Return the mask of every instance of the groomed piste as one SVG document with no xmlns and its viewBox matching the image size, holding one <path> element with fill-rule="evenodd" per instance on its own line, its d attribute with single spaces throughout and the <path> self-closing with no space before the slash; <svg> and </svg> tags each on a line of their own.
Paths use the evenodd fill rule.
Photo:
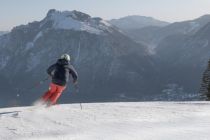
<svg viewBox="0 0 210 140">
<path fill-rule="evenodd" d="M 210 103 L 208 102 L 142 102 L 138 103 L 96 103 L 82 104 L 83 106 L 82 111 L 79 104 L 66 104 L 58 105 L 48 108 L 41 106 L 5 108 L 0 109 L 0 140 L 210 140 Z"/>
</svg>

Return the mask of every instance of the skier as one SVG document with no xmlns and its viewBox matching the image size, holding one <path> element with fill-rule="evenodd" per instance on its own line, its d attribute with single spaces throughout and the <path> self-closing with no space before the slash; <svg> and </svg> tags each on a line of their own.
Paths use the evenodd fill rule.
<svg viewBox="0 0 210 140">
<path fill-rule="evenodd" d="M 50 106 L 56 104 L 57 101 L 63 91 L 65 90 L 67 82 L 69 81 L 69 76 L 71 75 L 73 79 L 73 84 L 76 86 L 78 82 L 78 75 L 76 71 L 72 65 L 70 63 L 70 57 L 68 54 L 64 54 L 59 58 L 56 63 L 50 66 L 47 70 L 48 75 L 52 78 L 52 81 L 50 85 L 49 89 L 44 95 L 41 99 L 42 103 L 47 104 L 47 106 Z"/>
</svg>

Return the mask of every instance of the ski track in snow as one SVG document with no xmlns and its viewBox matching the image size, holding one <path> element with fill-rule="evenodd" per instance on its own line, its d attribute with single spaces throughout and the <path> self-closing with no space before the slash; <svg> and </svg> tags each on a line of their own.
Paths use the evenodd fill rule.
<svg viewBox="0 0 210 140">
<path fill-rule="evenodd" d="M 71 104 L 57 105 L 50 108 L 38 107 L 34 106 L 28 107 L 4 108 L 0 109 L 0 140 L 210 140 L 210 102 L 140 102 L 138 103 L 101 103 L 83 104 L 83 110 L 81 110 L 79 104 Z"/>
</svg>

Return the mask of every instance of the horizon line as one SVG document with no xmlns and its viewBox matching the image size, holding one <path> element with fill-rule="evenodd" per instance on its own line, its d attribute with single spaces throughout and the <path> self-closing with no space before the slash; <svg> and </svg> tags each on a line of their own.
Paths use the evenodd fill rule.
<svg viewBox="0 0 210 140">
<path fill-rule="evenodd" d="M 88 15 L 94 18 L 97 17 L 101 18 L 106 21 L 115 20 L 116 20 L 128 17 L 135 16 L 150 18 L 152 18 L 156 20 L 163 21 L 161 22 L 166 22 L 170 24 L 182 22 L 191 21 L 198 19 L 204 16 L 210 16 L 210 13 L 203 14 L 195 18 L 188 19 L 184 20 L 171 21 L 163 20 L 154 16 L 149 16 L 137 14 L 129 14 L 127 15 L 114 18 L 106 19 L 99 16 L 91 16 L 90 14 L 83 12 L 80 10 L 63 10 L 53 9 L 54 8 L 48 10 L 48 11 L 42 19 L 38 20 L 29 21 L 26 23 L 22 23 L 18 25 L 13 26 L 8 29 L 0 29 L 0 32 L 9 32 L 14 28 L 22 25 L 26 25 L 33 22 L 38 22 L 42 20 L 46 17 L 48 12 L 51 10 L 55 10 L 61 12 L 69 11 L 69 12 L 73 11 L 77 11 Z"/>
</svg>

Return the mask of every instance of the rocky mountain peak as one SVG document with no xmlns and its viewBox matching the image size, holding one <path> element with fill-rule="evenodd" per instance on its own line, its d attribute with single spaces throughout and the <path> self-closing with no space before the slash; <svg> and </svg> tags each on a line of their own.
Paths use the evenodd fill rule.
<svg viewBox="0 0 210 140">
<path fill-rule="evenodd" d="M 74 10 L 72 11 L 63 11 L 63 12 L 55 10 L 56 9 L 52 9 L 48 11 L 47 16 L 49 18 L 53 19 L 59 16 L 61 17 L 70 18 L 80 21 L 84 21 L 83 22 L 87 21 L 91 19 L 91 18 L 92 17 L 87 14 L 83 13 L 79 11 Z"/>
<path fill-rule="evenodd" d="M 71 29 L 79 31 L 86 31 L 90 33 L 96 34 L 100 34 L 105 32 L 109 32 L 112 31 L 111 25 L 102 19 L 100 18 L 95 17 L 93 18 L 89 15 L 75 10 L 71 11 L 58 11 L 54 9 L 51 9 L 47 14 L 47 16 L 43 22 L 42 26 L 43 25 L 49 22 L 49 21 L 52 22 L 52 28 L 59 29 Z"/>
</svg>

